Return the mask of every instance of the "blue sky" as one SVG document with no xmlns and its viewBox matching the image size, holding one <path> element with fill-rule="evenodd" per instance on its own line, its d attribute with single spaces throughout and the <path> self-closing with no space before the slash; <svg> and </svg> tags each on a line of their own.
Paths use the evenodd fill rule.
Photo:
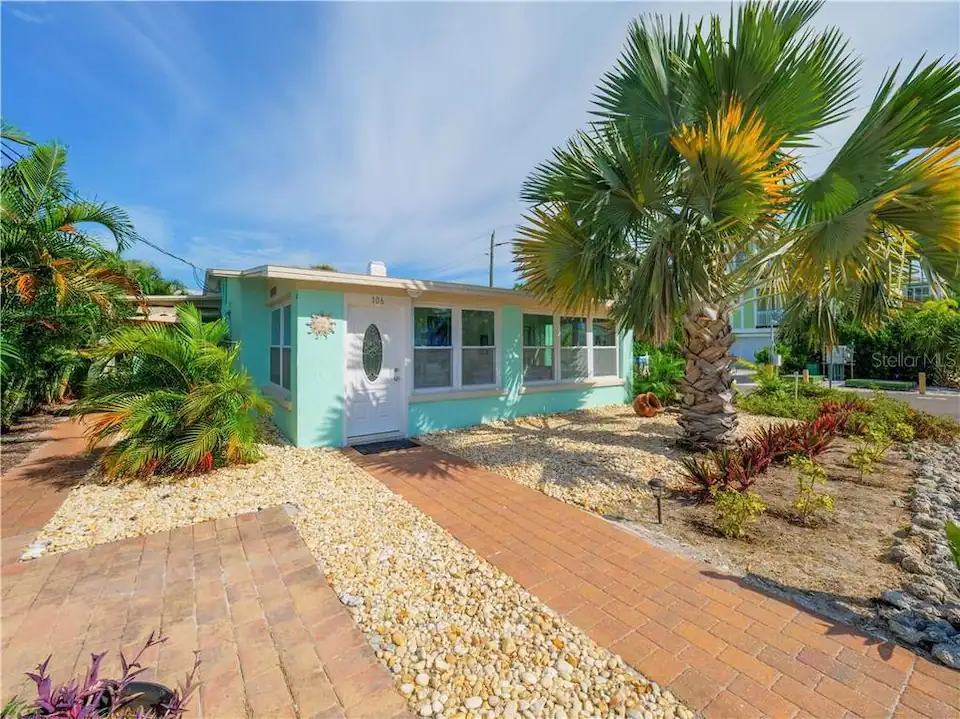
<svg viewBox="0 0 960 719">
<path fill-rule="evenodd" d="M 1 113 L 37 140 L 58 139 L 70 146 L 69 171 L 79 191 L 127 207 L 142 235 L 203 267 L 243 268 L 266 263 L 301 265 L 328 261 L 344 271 L 363 271 L 369 259 L 385 260 L 391 275 L 486 283 L 486 238 L 495 228 L 499 240 L 509 239 L 523 209 L 516 196 L 527 172 L 587 120 L 592 87 L 618 56 L 629 19 L 646 12 L 693 15 L 728 11 L 728 3 L 349 3 L 3 3 Z M 956 54 L 960 45 L 960 3 L 828 2 L 816 24 L 840 26 L 863 59 L 861 110 L 868 104 L 885 70 L 897 61 Z M 859 114 L 821 134 L 825 148 L 810 153 L 808 171 L 820 170 L 859 119 Z M 141 245 L 129 254 L 153 261 L 166 273 L 194 285 L 191 270 Z M 497 285 L 512 285 L 508 246 L 497 250 Z"/>
</svg>

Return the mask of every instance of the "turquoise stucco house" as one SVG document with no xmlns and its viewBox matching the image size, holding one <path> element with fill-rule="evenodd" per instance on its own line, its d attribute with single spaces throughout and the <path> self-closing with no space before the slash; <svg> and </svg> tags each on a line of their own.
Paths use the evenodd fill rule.
<svg viewBox="0 0 960 719">
<path fill-rule="evenodd" d="M 269 265 L 245 270 L 210 270 L 207 274 L 207 290 L 219 294 L 222 316 L 230 323 L 231 339 L 241 343 L 240 362 L 276 404 L 274 420 L 287 437 L 298 446 L 339 446 L 411 436 L 520 416 L 623 403 L 631 399 L 632 333 L 618 332 L 602 305 L 583 315 L 559 313 L 522 291 L 388 277 L 382 263 L 371 263 L 368 274 L 354 274 Z"/>
</svg>

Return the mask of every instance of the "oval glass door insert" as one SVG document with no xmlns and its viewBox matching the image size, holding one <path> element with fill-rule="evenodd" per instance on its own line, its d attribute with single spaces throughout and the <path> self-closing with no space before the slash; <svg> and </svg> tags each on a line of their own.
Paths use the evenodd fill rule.
<svg viewBox="0 0 960 719">
<path fill-rule="evenodd" d="M 380 374 L 382 368 L 383 354 L 383 344 L 381 335 L 379 330 L 375 324 L 370 324 L 366 329 L 363 336 L 362 349 L 362 364 L 364 372 L 368 380 L 372 382 L 377 380 Z"/>
</svg>

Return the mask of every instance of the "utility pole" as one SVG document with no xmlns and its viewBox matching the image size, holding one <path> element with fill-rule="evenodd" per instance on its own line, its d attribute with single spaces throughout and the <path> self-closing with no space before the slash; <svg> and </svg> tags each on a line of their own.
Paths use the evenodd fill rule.
<svg viewBox="0 0 960 719">
<path fill-rule="evenodd" d="M 495 241 L 495 230 L 493 230 L 490 235 L 489 264 L 489 287 L 494 287 L 494 251 L 496 247 L 512 244 L 511 240 L 497 243 Z"/>
<path fill-rule="evenodd" d="M 494 287 L 494 266 L 495 230 L 492 230 L 490 237 L 489 262 L 489 287 Z"/>
</svg>

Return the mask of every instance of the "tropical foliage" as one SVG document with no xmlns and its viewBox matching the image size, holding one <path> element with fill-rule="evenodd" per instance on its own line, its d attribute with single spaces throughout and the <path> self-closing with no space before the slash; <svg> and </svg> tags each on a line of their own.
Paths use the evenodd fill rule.
<svg viewBox="0 0 960 719">
<path fill-rule="evenodd" d="M 634 355 L 646 355 L 649 359 L 646 367 L 642 372 L 638 369 L 634 372 L 633 387 L 633 395 L 651 392 L 655 394 L 661 403 L 667 403 L 675 398 L 681 382 L 684 376 L 684 359 L 679 353 L 668 348 L 651 348 L 635 343 Z"/>
<path fill-rule="evenodd" d="M 186 287 L 182 281 L 164 278 L 159 269 L 151 264 L 142 260 L 129 259 L 120 261 L 122 273 L 136 284 L 143 295 L 165 295 L 186 294 Z"/>
<path fill-rule="evenodd" d="M 222 319 L 204 324 L 193 304 L 178 307 L 179 323 L 173 326 L 131 325 L 116 330 L 89 351 L 96 363 L 84 397 L 77 403 L 76 413 L 91 414 L 89 437 L 91 447 L 103 442 L 106 446 L 100 461 L 107 477 L 147 476 L 157 474 L 205 472 L 220 466 L 259 460 L 257 414 L 269 414 L 272 405 L 258 393 L 249 375 L 236 369 L 239 346 L 227 344 L 229 325 Z"/>
<path fill-rule="evenodd" d="M 18 413 L 31 412 L 41 403 L 58 401 L 71 392 L 87 366 L 78 351 L 134 310 L 125 296 L 139 292 L 137 286 L 117 268 L 116 255 L 86 228 L 98 227 L 112 237 L 119 251 L 130 245 L 135 236 L 128 216 L 117 207 L 76 198 L 65 172 L 66 150 L 60 144 L 34 145 L 22 132 L 3 124 L 4 164 L 0 172 L 0 319 L 3 329 L 0 345 L 0 425 L 7 426 Z"/>
<path fill-rule="evenodd" d="M 782 295 L 786 303 L 785 325 L 799 328 L 818 345 L 836 341 L 836 316 L 845 309 L 862 326 L 873 327 L 900 303 L 907 268 L 917 261 L 938 284 L 960 285 L 960 62 L 942 59 L 889 72 L 856 129 L 819 177 L 806 177 L 799 150 L 816 146 L 821 130 L 851 116 L 858 91 L 858 59 L 837 29 L 817 30 L 810 26 L 821 1 L 735 5 L 727 24 L 717 15 L 698 25 L 646 17 L 631 24 L 622 58 L 598 85 L 594 109 L 597 121 L 534 170 L 523 187 L 522 198 L 530 204 L 514 251 L 519 273 L 528 290 L 560 307 L 579 309 L 607 300 L 620 324 L 657 343 L 665 340 L 678 317 L 682 323 L 686 376 L 682 385 L 681 423 L 688 443 L 713 447 L 731 438 L 737 422 L 733 403 L 729 317 L 737 297 L 753 286 Z"/>
</svg>

